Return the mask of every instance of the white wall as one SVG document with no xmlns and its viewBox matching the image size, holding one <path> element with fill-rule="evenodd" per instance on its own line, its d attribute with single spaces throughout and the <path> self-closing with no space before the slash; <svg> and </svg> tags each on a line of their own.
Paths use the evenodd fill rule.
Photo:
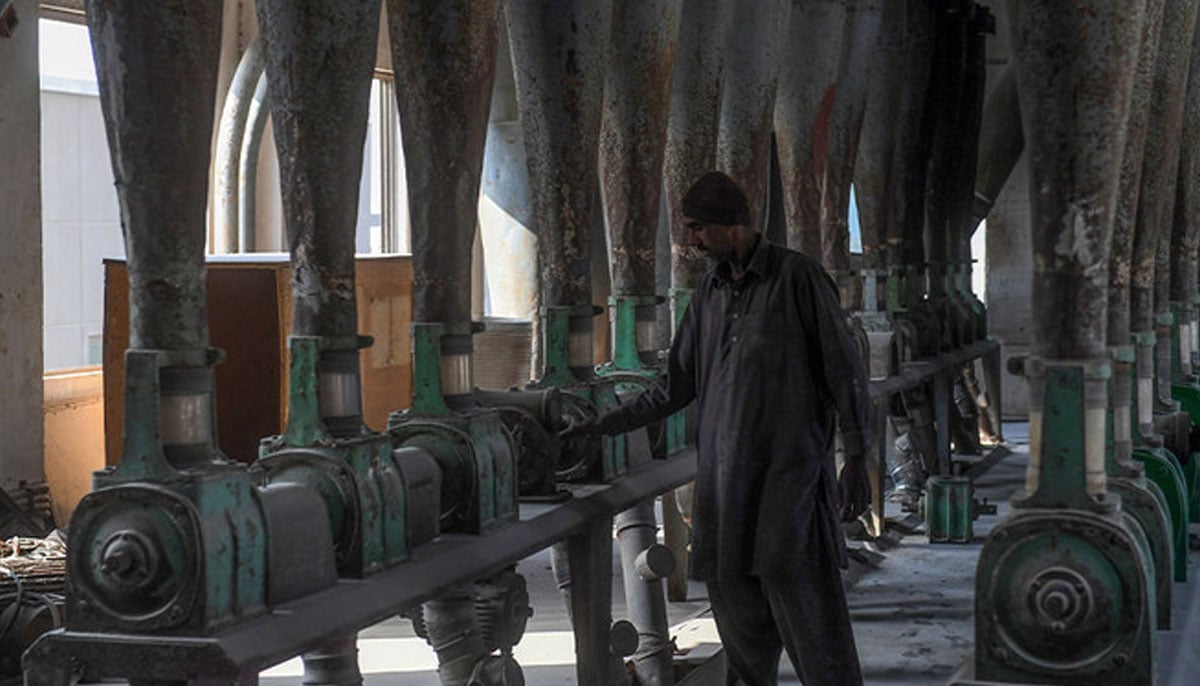
<svg viewBox="0 0 1200 686">
<path fill-rule="evenodd" d="M 61 84 L 44 78 L 41 98 L 43 155 L 42 182 L 45 291 L 44 366 L 49 370 L 101 363 L 99 342 L 103 324 L 103 258 L 124 256 L 124 250 L 116 195 L 98 96 L 81 91 L 65 92 Z"/>
</svg>

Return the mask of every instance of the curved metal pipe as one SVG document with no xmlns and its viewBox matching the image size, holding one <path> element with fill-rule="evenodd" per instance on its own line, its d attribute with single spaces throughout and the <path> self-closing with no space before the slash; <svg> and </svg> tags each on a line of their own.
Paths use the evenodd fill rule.
<svg viewBox="0 0 1200 686">
<path fill-rule="evenodd" d="M 248 253 L 257 251 L 257 181 L 259 154 L 269 114 L 269 108 L 266 101 L 268 96 L 268 83 L 264 72 L 258 80 L 248 111 L 246 132 L 241 144 L 238 180 L 238 240 L 240 253 Z"/>
<path fill-rule="evenodd" d="M 368 113 L 369 94 L 376 53 L 380 4 L 371 0 L 342 0 L 334 4 L 317 0 L 261 0 L 256 4 L 264 43 L 271 110 L 281 174 L 282 201 L 293 270 L 293 334 L 345 339 L 357 336 L 354 255 L 357 208 Z"/>
<path fill-rule="evenodd" d="M 213 202 L 214 206 L 213 219 L 214 249 L 218 253 L 235 253 L 239 251 L 239 200 L 241 157 L 248 117 L 254 95 L 265 68 L 265 59 L 262 47 L 262 38 L 260 33 L 254 36 L 243 53 L 229 86 L 220 118 L 213 166 L 215 170 Z"/>
<path fill-rule="evenodd" d="M 763 0 L 755 3 L 737 3 L 732 10 L 730 32 L 725 38 L 726 49 L 721 91 L 721 102 L 716 159 L 718 167 L 738 182 L 748 197 L 755 227 L 766 227 L 766 210 L 775 92 L 781 67 L 792 0 Z"/>
<path fill-rule="evenodd" d="M 884 4 L 881 15 L 878 47 L 875 59 L 871 60 L 866 105 L 861 127 L 860 142 L 853 170 L 853 181 L 860 225 L 865 278 L 873 280 L 877 270 L 884 266 L 884 236 L 886 232 L 893 179 L 892 160 L 896 144 L 895 125 L 904 83 L 902 57 L 907 39 L 906 2 Z M 868 298 L 863 308 L 872 312 L 877 309 L 877 303 Z M 865 293 L 874 292 L 873 284 L 866 284 Z"/>
<path fill-rule="evenodd" d="M 1162 221 L 1167 215 L 1169 176 L 1177 173 L 1179 140 L 1182 124 L 1183 100 L 1196 22 L 1197 3 L 1193 0 L 1166 3 L 1154 78 L 1139 200 L 1137 210 L 1137 227 L 1133 246 L 1131 292 L 1131 327 L 1135 333 L 1154 331 L 1155 315 L 1169 311 L 1168 302 L 1156 303 L 1156 291 L 1162 290 L 1163 281 L 1156 284 L 1156 264 L 1159 258 L 1159 242 L 1167 233 L 1160 231 Z M 1173 209 L 1174 197 L 1169 196 L 1169 204 Z"/>
<path fill-rule="evenodd" d="M 656 227 L 659 219 L 661 182 L 668 115 L 673 54 L 680 9 L 680 0 L 615 0 L 613 4 L 612 39 L 607 66 L 600 139 L 599 160 L 606 222 L 609 241 L 612 292 L 615 296 L 652 294 L 656 291 L 655 274 Z"/>
<path fill-rule="evenodd" d="M 821 206 L 821 261 L 830 271 L 845 272 L 849 270 L 849 234 L 848 221 L 850 190 L 867 98 L 871 65 L 875 61 L 881 20 L 881 5 L 879 0 L 848 0 L 846 25 L 838 71 L 836 93 L 829 124 L 829 134 Z"/>
<path fill-rule="evenodd" d="M 720 115 L 720 90 L 726 39 L 724 33 L 732 7 L 730 0 L 683 0 L 671 85 L 671 98 L 663 165 L 664 173 L 663 185 L 670 219 L 672 260 L 672 286 L 676 289 L 693 289 L 708 268 L 708 260 L 694 251 L 681 247 L 686 229 L 681 210 L 682 196 L 699 176 L 715 167 Z"/>
<path fill-rule="evenodd" d="M 206 351 L 209 343 L 205 299 L 205 227 L 211 135 L 215 107 L 222 13 L 220 3 L 194 3 L 183 0 L 131 4 L 114 0 L 92 0 L 87 13 L 114 176 L 120 204 L 130 279 L 130 347 L 171 351 Z M 163 103 L 171 103 L 171 121 L 164 122 Z"/>
<path fill-rule="evenodd" d="M 536 0 L 507 0 L 505 7 L 534 208 L 534 224 L 538 239 L 541 307 L 591 305 L 591 246 L 598 190 L 598 150 L 604 71 L 612 13 L 611 3 L 598 3 L 587 0 L 540 2 Z"/>
<path fill-rule="evenodd" d="M 976 188 L 983 115 L 987 81 L 986 36 L 995 34 L 995 18 L 985 6 L 972 2 L 970 15 L 967 19 L 967 37 L 963 91 L 957 123 L 958 156 L 956 160 L 955 189 L 950 220 L 955 260 L 964 268 L 969 268 L 971 260 L 970 239 L 978 223 L 971 220 Z"/>
<path fill-rule="evenodd" d="M 1031 166 L 1034 266 L 1033 334 L 1032 355 L 1046 360 L 1094 360 L 1106 358 L 1106 305 L 1108 282 L 1108 255 L 1137 53 L 1130 49 L 1140 35 L 1141 11 L 1130 12 L 1118 2 L 1096 3 L 1085 8 L 1052 0 L 1027 0 L 1015 6 L 1014 41 L 1022 113 L 1031 153 L 1037 162 Z M 1108 85 L 1103 90 L 1090 87 L 1095 82 Z"/>
<path fill-rule="evenodd" d="M 1154 77 L 1157 67 L 1165 0 L 1147 0 L 1140 38 L 1137 64 L 1131 98 L 1126 138 L 1122 158 L 1117 207 L 1114 216 L 1110 255 L 1107 324 L 1107 340 L 1111 347 L 1130 345 L 1131 321 L 1131 285 L 1133 250 L 1143 170 L 1143 162 L 1150 116 L 1150 102 L 1154 94 Z"/>
<path fill-rule="evenodd" d="M 788 247 L 819 259 L 821 252 L 820 226 L 821 186 L 825 171 L 830 119 L 837 90 L 838 69 L 846 23 L 846 0 L 793 0 L 785 55 L 776 94 L 774 121 L 782 182 Z"/>
<path fill-rule="evenodd" d="M 477 220 L 479 188 L 495 70 L 497 6 L 495 0 L 429 0 L 409 1 L 387 0 L 393 61 L 397 78 L 396 94 L 406 161 L 414 267 L 414 320 L 468 326 L 471 320 L 471 258 Z"/>
</svg>

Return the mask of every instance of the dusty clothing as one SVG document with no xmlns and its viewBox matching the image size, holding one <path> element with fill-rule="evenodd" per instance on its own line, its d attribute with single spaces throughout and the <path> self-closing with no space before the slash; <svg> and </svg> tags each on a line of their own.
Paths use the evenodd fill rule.
<svg viewBox="0 0 1200 686">
<path fill-rule="evenodd" d="M 781 649 L 785 647 L 797 674 L 807 686 L 855 686 L 863 683 L 839 571 L 832 557 L 818 556 L 825 569 L 810 567 L 816 572 L 795 583 L 771 583 L 752 576 L 728 577 L 706 583 L 715 619 L 731 670 L 741 681 L 730 674 L 729 684 L 743 683 L 747 686 L 776 686 Z"/>
<path fill-rule="evenodd" d="M 854 345 L 832 281 L 820 265 L 808 257 L 759 239 L 741 279 L 734 281 L 729 263 L 722 263 L 703 277 L 671 346 L 666 382 L 602 418 L 601 430 L 615 434 L 658 420 L 698 399 L 698 455 L 692 541 L 692 576 L 703 581 L 754 574 L 766 581 L 795 584 L 824 570 L 823 558 L 845 567 L 845 549 L 837 514 L 837 484 L 833 459 L 835 420 L 840 423 L 847 451 L 861 455 L 869 402 L 863 365 Z"/>
</svg>

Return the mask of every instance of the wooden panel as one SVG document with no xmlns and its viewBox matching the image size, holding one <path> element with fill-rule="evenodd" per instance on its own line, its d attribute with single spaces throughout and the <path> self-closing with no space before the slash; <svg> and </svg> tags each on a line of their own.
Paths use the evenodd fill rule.
<svg viewBox="0 0 1200 686">
<path fill-rule="evenodd" d="M 284 256 L 263 257 L 259 260 L 223 259 L 209 263 L 207 303 L 212 345 L 225 351 L 225 361 L 216 368 L 217 416 L 221 449 L 231 458 L 250 462 L 256 455 L 259 438 L 282 431 L 286 420 L 287 390 L 287 357 L 286 340 L 292 317 L 290 268 Z M 389 412 L 411 405 L 412 376 L 410 331 L 412 304 L 412 264 L 408 256 L 358 257 L 356 274 L 360 333 L 374 337 L 376 345 L 362 352 L 364 415 L 368 426 L 384 429 Z M 123 413 L 124 353 L 129 344 L 128 279 L 124 261 L 112 260 L 105 262 L 104 388 L 106 452 L 107 464 L 115 464 L 120 458 Z"/>
<path fill-rule="evenodd" d="M 45 420 L 45 477 L 50 489 L 51 502 L 55 521 L 59 526 L 66 526 L 75 507 L 81 498 L 92 490 L 92 473 L 105 467 L 103 384 L 101 368 L 95 367 L 56 371 L 44 376 Z"/>
<path fill-rule="evenodd" d="M 394 409 L 410 407 L 412 390 L 411 336 L 413 275 L 411 258 L 398 256 L 361 258 L 357 261 L 356 286 L 360 332 L 374 337 L 375 344 L 361 353 L 361 366 L 363 377 L 364 416 L 367 425 L 376 430 L 385 428 L 388 414 Z"/>
</svg>

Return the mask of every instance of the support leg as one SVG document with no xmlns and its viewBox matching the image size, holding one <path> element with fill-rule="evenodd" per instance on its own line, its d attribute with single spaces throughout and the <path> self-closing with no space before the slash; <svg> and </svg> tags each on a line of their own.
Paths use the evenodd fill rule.
<svg viewBox="0 0 1200 686">
<path fill-rule="evenodd" d="M 952 398 L 952 387 L 954 370 L 942 370 L 934 376 L 932 381 L 933 389 L 936 433 L 936 454 L 937 474 L 942 475 L 951 475 L 950 423 Z"/>
<path fill-rule="evenodd" d="M 675 557 L 676 565 L 674 572 L 667 578 L 667 597 L 672 602 L 685 602 L 688 598 L 688 585 L 687 581 L 689 532 L 680 510 L 676 491 L 669 491 L 663 494 L 661 502 L 663 517 L 664 541 Z"/>
<path fill-rule="evenodd" d="M 607 686 L 621 682 L 617 680 L 624 668 L 610 651 L 609 640 L 612 621 L 611 597 L 612 575 L 612 518 L 598 517 L 588 523 L 586 527 L 567 541 L 568 560 L 572 579 L 570 601 L 575 641 L 577 681 L 578 686 Z"/>
</svg>

